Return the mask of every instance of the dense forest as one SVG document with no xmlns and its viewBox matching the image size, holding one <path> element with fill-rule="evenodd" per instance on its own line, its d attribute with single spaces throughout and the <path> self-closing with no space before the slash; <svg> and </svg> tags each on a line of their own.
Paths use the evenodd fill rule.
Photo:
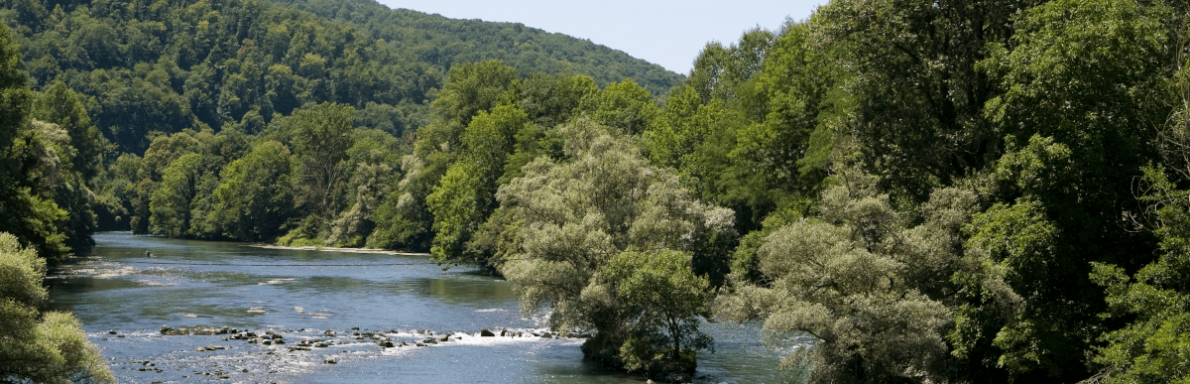
<svg viewBox="0 0 1190 384">
<path fill-rule="evenodd" d="M 1190 5 L 1172 0 L 939 1 L 833 0 L 809 18 L 774 31 L 748 30 L 736 43 L 708 43 L 686 78 L 658 97 L 658 72 L 631 66 L 609 81 L 606 52 L 554 48 L 557 35 L 499 38 L 527 30 L 514 24 L 437 26 L 414 40 L 402 39 L 418 27 L 446 20 L 361 2 L 289 2 L 314 14 L 264 3 L 120 4 L 98 2 L 85 6 L 8 4 L 6 17 L 15 32 L 4 48 L 5 117 L 2 230 L 49 258 L 83 248 L 95 228 L 128 226 L 137 233 L 184 238 L 429 251 L 440 264 L 474 266 L 514 283 L 526 313 L 548 307 L 550 327 L 591 337 L 581 347 L 588 360 L 651 374 L 693 370 L 696 352 L 714 348 L 702 321 L 762 322 L 792 381 L 878 383 L 966 382 L 1165 383 L 1190 379 L 1184 356 L 1190 346 L 1190 166 Z M 560 70 L 545 54 L 564 56 L 591 72 Z M 112 44 L 139 36 L 158 45 L 130 43 L 90 51 L 84 44 Z M 481 58 L 468 47 L 502 47 Z M 102 30 L 125 38 L 90 39 Z M 409 48 L 413 40 L 443 49 Z M 443 39 L 466 34 L 452 49 Z M 530 41 L 523 56 L 508 49 Z"/>
</svg>

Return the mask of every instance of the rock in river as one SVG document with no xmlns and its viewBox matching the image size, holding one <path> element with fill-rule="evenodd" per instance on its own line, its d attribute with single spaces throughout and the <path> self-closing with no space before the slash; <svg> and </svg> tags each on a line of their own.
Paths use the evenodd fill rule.
<svg viewBox="0 0 1190 384">
<path fill-rule="evenodd" d="M 483 337 L 494 337 L 495 335 L 492 331 L 487 328 L 483 328 L 480 332 L 480 336 Z"/>
</svg>

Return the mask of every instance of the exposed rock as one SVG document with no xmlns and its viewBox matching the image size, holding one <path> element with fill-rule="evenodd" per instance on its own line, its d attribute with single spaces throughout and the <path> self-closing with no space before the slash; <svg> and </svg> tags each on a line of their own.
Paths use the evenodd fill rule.
<svg viewBox="0 0 1190 384">
<path fill-rule="evenodd" d="M 450 336 L 448 335 L 444 335 L 436 339 L 440 342 L 446 342 L 450 340 Z"/>
<path fill-rule="evenodd" d="M 380 346 L 384 347 L 385 348 L 390 348 L 394 347 L 394 343 L 393 343 L 390 341 L 382 341 L 384 342 L 380 342 Z"/>
<path fill-rule="evenodd" d="M 438 343 L 436 339 L 431 337 L 432 338 L 427 338 L 422 341 L 422 343 L 427 344 L 438 344 Z"/>
<path fill-rule="evenodd" d="M 324 362 L 324 364 L 337 364 L 337 359 L 333 357 L 329 357 L 331 358 L 327 358 Z"/>
<path fill-rule="evenodd" d="M 111 335 L 115 335 L 119 332 L 113 331 L 115 330 L 111 330 L 107 333 Z"/>
<path fill-rule="evenodd" d="M 168 326 L 163 325 L 159 332 L 164 335 L 188 335 L 189 331 L 185 328 L 176 329 Z"/>
<path fill-rule="evenodd" d="M 319 348 L 326 348 L 330 345 L 324 342 L 320 342 L 315 344 L 314 343 L 314 347 Z"/>
<path fill-rule="evenodd" d="M 211 346 L 201 347 L 196 348 L 196 351 L 199 352 L 212 351 L 228 349 L 224 346 L 220 346 L 212 345 Z"/>
<path fill-rule="evenodd" d="M 336 332 L 332 330 L 327 330 L 324 332 L 324 336 L 328 337 L 332 337 L 336 336 Z"/>
<path fill-rule="evenodd" d="M 216 335 L 227 334 L 229 331 L 229 327 L 225 326 L 218 328 L 203 326 L 198 326 L 191 329 L 191 334 L 196 335 Z"/>
<path fill-rule="evenodd" d="M 480 336 L 483 337 L 494 337 L 495 335 L 492 331 L 487 328 L 483 328 L 480 332 Z"/>
</svg>

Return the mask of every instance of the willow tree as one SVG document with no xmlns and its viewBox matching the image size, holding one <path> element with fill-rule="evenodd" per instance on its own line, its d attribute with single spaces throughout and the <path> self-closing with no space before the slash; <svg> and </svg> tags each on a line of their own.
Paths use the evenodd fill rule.
<svg viewBox="0 0 1190 384">
<path fill-rule="evenodd" d="M 888 194 L 879 193 L 877 178 L 852 169 L 835 176 L 836 185 L 823 191 L 821 214 L 785 225 L 768 235 L 757 253 L 761 284 L 741 283 L 734 292 L 716 299 L 716 313 L 734 321 L 762 320 L 766 331 L 795 346 L 782 364 L 815 383 L 843 382 L 862 383 L 913 382 L 947 382 L 953 366 L 945 336 L 951 325 L 951 311 L 945 300 L 957 291 L 948 278 L 962 268 L 960 227 L 969 219 L 977 204 L 976 194 L 957 188 L 938 189 L 918 211 L 922 224 L 910 226 L 915 216 L 893 210 Z"/>
<path fill-rule="evenodd" d="M 548 320 L 553 329 L 574 333 L 595 332 L 582 348 L 589 359 L 646 371 L 678 371 L 693 369 L 693 350 L 708 346 L 707 338 L 697 330 L 697 318 L 706 311 L 699 299 L 707 284 L 705 277 L 694 275 L 694 264 L 727 260 L 727 251 L 706 245 L 714 239 L 733 236 L 733 211 L 699 202 L 680 186 L 676 174 L 649 165 L 629 138 L 584 118 L 561 128 L 568 162 L 541 157 L 521 168 L 525 175 L 500 188 L 496 196 L 515 231 L 512 240 L 501 243 L 505 257 L 501 271 L 522 296 L 522 309 L 529 312 L 548 304 L 553 308 Z M 631 292 L 660 296 L 651 301 Z M 659 324 L 677 322 L 680 326 L 668 327 Z"/>
</svg>

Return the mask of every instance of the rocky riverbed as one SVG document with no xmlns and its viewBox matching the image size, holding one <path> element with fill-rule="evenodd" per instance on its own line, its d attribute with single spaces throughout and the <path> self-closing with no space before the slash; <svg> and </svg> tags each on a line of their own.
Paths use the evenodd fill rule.
<svg viewBox="0 0 1190 384">
<path fill-rule="evenodd" d="M 516 294 L 507 282 L 458 267 L 448 271 L 427 262 L 429 256 L 248 247 L 233 243 L 186 241 L 114 233 L 97 235 L 93 254 L 58 267 L 47 281 L 51 288 L 51 309 L 72 311 L 109 361 L 121 383 L 188 382 L 249 383 L 449 383 L 472 382 L 507 383 L 647 383 L 645 376 L 604 369 L 583 361 L 581 335 L 547 334 L 545 313 L 525 315 L 519 311 Z M 716 354 L 700 353 L 694 383 L 776 383 L 784 380 L 773 371 L 777 357 L 754 325 L 706 324 L 716 339 Z M 142 256 L 151 248 L 153 258 Z"/>
<path fill-rule="evenodd" d="M 581 338 L 560 335 L 547 329 L 519 328 L 485 328 L 475 331 L 437 331 L 424 329 L 406 330 L 362 330 L 357 327 L 346 329 L 240 329 L 227 326 L 218 327 L 204 326 L 179 327 L 163 326 L 155 333 L 145 331 L 131 332 L 107 331 L 99 341 L 130 338 L 144 340 L 185 338 L 188 345 L 197 342 L 207 345 L 197 347 L 192 350 L 181 349 L 167 353 L 165 357 L 154 360 L 141 360 L 113 361 L 113 370 L 126 370 L 159 375 L 162 383 L 182 379 L 189 381 L 207 379 L 230 380 L 234 382 L 257 382 L 288 378 L 320 364 L 338 364 L 408 353 L 417 348 L 484 345 L 488 344 L 542 341 L 548 339 L 571 339 L 575 342 L 581 342 Z"/>
</svg>

